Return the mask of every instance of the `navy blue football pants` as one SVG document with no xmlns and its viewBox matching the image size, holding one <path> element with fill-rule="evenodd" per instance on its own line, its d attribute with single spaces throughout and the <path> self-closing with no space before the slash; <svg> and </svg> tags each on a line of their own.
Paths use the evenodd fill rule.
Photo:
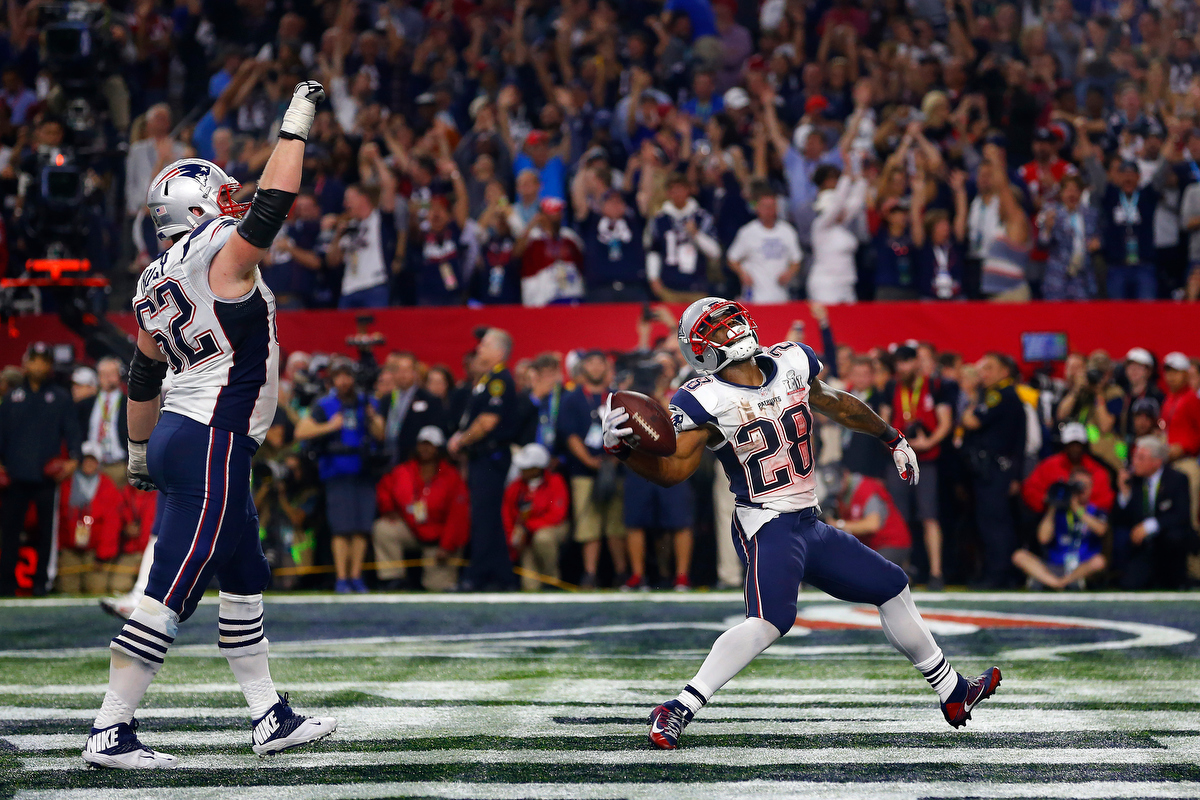
<svg viewBox="0 0 1200 800">
<path fill-rule="evenodd" d="M 732 528 L 735 547 L 746 568 L 744 590 L 747 616 L 765 619 L 785 635 L 796 621 L 798 592 L 801 583 L 809 584 L 838 599 L 856 603 L 882 604 L 900 594 L 909 583 L 906 573 L 852 536 L 822 522 L 813 508 L 783 514 L 764 524 L 752 538 L 746 535 L 735 513 Z"/>
<path fill-rule="evenodd" d="M 190 617 L 214 575 L 223 591 L 243 595 L 260 594 L 269 582 L 270 570 L 260 544 L 258 518 L 250 486 L 251 459 L 258 446 L 252 438 L 208 426 L 169 411 L 161 416 L 148 445 L 148 465 L 151 477 L 160 490 L 157 544 L 145 594 L 178 613 L 181 621 Z"/>
</svg>

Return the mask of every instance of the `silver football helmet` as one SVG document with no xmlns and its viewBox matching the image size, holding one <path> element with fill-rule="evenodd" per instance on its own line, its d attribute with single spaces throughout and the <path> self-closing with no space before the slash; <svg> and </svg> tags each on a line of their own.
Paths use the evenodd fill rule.
<svg viewBox="0 0 1200 800">
<path fill-rule="evenodd" d="M 232 196 L 241 188 L 241 184 L 228 176 L 220 167 L 206 160 L 188 157 L 174 162 L 162 170 L 152 181 L 148 194 L 146 204 L 160 241 L 194 229 L 207 220 L 222 216 L 239 216 L 249 207 L 249 203 L 236 203 Z"/>
<path fill-rule="evenodd" d="M 677 333 L 679 345 L 684 359 L 702 375 L 709 375 L 734 362 L 749 360 L 760 351 L 756 325 L 745 307 L 737 302 L 715 297 L 708 297 L 693 302 L 681 316 Z M 713 337 L 721 330 L 728 332 L 724 341 L 716 342 Z"/>
</svg>

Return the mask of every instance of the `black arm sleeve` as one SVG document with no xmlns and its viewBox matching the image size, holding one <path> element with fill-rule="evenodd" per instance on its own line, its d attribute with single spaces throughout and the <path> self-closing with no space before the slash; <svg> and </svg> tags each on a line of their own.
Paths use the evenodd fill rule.
<svg viewBox="0 0 1200 800">
<path fill-rule="evenodd" d="M 128 384 L 128 396 L 130 401 L 141 402 L 151 401 L 159 396 L 168 367 L 166 361 L 159 361 L 144 354 L 139 347 L 136 352 L 130 364 Z"/>
<path fill-rule="evenodd" d="M 268 249 L 285 222 L 297 194 L 277 189 L 260 189 L 255 192 L 249 209 L 238 224 L 237 231 L 247 242 L 259 249 Z"/>
</svg>

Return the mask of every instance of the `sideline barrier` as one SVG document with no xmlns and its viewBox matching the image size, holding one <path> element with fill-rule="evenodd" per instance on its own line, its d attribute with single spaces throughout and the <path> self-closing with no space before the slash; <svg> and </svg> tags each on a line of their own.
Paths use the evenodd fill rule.
<svg viewBox="0 0 1200 800">
<path fill-rule="evenodd" d="M 1085 303 L 1046 303 L 1002 304 L 974 302 L 865 303 L 828 308 L 836 340 L 861 350 L 907 339 L 927 340 L 974 360 L 988 350 L 999 350 L 1019 357 L 1023 331 L 1066 331 L 1070 349 L 1087 352 L 1100 347 L 1119 359 L 1130 347 L 1141 346 L 1161 357 L 1174 349 L 1200 357 L 1200 305 L 1175 302 L 1097 301 Z M 384 334 L 387 343 L 375 350 L 380 358 L 390 349 L 409 349 L 429 364 L 443 363 L 461 375 L 462 355 L 474 346 L 473 330 L 481 326 L 505 327 L 514 337 L 514 359 L 531 357 L 542 351 L 581 348 L 629 351 L 636 345 L 636 324 L 643 310 L 640 304 L 585 304 L 534 309 L 512 306 L 481 308 L 392 308 L 375 310 L 372 330 Z M 352 353 L 344 339 L 356 333 L 356 311 L 323 310 L 319 311 L 283 311 L 278 314 L 279 340 L 285 353 L 297 350 Z M 30 341 L 70 342 L 82 353 L 81 342 L 54 315 L 15 318 L 16 335 L 0 336 L 0 365 L 18 363 Z M 820 353 L 819 331 L 804 302 L 772 306 L 751 306 L 765 344 L 784 339 L 793 320 L 804 320 L 808 324 L 807 339 Z M 136 329 L 132 314 L 113 314 L 109 319 L 131 333 Z M 651 339 L 676 333 L 655 322 Z M 671 305 L 677 315 L 683 307 Z"/>
</svg>

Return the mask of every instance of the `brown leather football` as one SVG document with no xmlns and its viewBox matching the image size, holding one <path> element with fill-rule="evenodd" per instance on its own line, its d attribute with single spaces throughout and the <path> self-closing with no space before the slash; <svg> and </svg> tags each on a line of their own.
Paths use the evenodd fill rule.
<svg viewBox="0 0 1200 800">
<path fill-rule="evenodd" d="M 630 391 L 620 391 L 614 394 L 612 401 L 613 408 L 622 407 L 629 413 L 629 421 L 623 426 L 632 428 L 638 439 L 634 449 L 648 454 L 661 457 L 673 455 L 676 448 L 676 435 L 668 412 L 654 399 L 641 393 Z"/>
</svg>

